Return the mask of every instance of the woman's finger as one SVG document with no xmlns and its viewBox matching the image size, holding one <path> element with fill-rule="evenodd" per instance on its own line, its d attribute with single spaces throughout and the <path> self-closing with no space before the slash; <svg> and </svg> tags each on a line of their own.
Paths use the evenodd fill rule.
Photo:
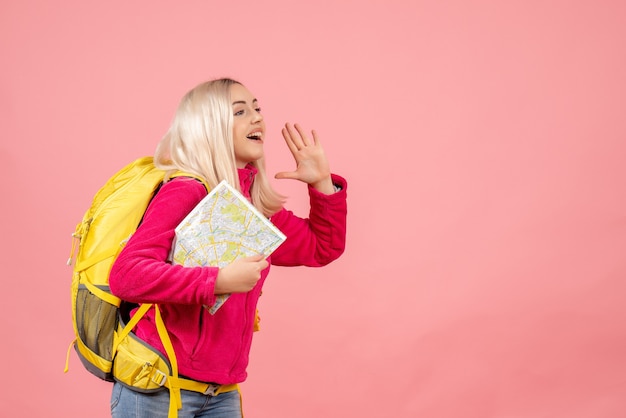
<svg viewBox="0 0 626 418">
<path fill-rule="evenodd" d="M 281 131 L 287 145 L 291 152 L 291 153 L 295 155 L 298 151 L 298 149 L 296 145 L 295 145 L 291 136 L 286 128 L 283 128 Z"/>
<path fill-rule="evenodd" d="M 305 145 L 302 139 L 300 132 L 291 125 L 288 122 L 285 126 L 288 131 L 292 141 L 297 148 L 299 150 L 305 147 Z"/>
<path fill-rule="evenodd" d="M 275 178 L 278 179 L 298 179 L 298 173 L 296 172 L 290 171 L 292 172 L 280 172 L 275 175 Z"/>
<path fill-rule="evenodd" d="M 317 146 L 320 145 L 319 142 L 319 138 L 316 131 L 314 130 L 312 130 L 313 144 Z"/>
<path fill-rule="evenodd" d="M 302 129 L 300 125 L 296 123 L 294 126 L 298 133 L 304 146 L 308 146 L 309 144 L 309 140 L 308 140 L 306 132 Z"/>
</svg>

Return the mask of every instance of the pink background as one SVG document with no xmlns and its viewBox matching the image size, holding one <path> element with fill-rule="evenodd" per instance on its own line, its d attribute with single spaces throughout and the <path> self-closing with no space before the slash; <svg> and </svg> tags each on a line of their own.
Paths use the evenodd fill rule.
<svg viewBox="0 0 626 418">
<path fill-rule="evenodd" d="M 343 258 L 325 269 L 274 269 L 261 300 L 262 331 L 256 335 L 248 381 L 243 386 L 246 417 L 425 417 L 429 418 L 534 417 L 602 418 L 626 416 L 626 167 L 624 160 L 626 149 L 626 3 L 619 1 L 380 1 L 196 1 L 192 2 L 2 1 L 0 8 L 0 112 L 3 130 L 0 153 L 3 164 L 1 232 L 4 257 L 0 306 L 2 381 L 0 416 L 107 417 L 110 385 L 88 374 L 73 353 L 68 374 L 62 374 L 67 346 L 73 337 L 69 296 L 71 270 L 66 266 L 71 234 L 96 191 L 111 174 L 134 158 L 150 154 L 167 127 L 180 97 L 201 80 L 227 75 L 242 80 L 261 101 L 270 134 L 266 147 L 270 175 L 292 167 L 291 157 L 278 132 L 286 120 L 319 130 L 333 169 L 350 179 L 348 248 Z M 291 196 L 289 207 L 304 215 L 308 204 L 302 185 L 276 180 L 276 188 Z"/>
</svg>

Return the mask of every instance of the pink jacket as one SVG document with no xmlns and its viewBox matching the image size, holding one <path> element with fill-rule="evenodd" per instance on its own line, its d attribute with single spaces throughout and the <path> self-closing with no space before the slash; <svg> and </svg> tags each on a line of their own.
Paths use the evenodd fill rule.
<svg viewBox="0 0 626 418">
<path fill-rule="evenodd" d="M 184 267 L 167 263 L 176 227 L 207 193 L 203 185 L 194 179 L 179 177 L 164 184 L 147 209 L 142 223 L 119 256 L 112 268 L 109 281 L 112 293 L 126 301 L 138 303 L 159 303 L 163 318 L 171 338 L 177 358 L 181 375 L 195 380 L 223 384 L 239 383 L 245 381 L 257 304 L 269 267 L 263 271 L 257 285 L 250 292 L 233 294 L 213 316 L 202 305 L 212 305 L 215 299 L 214 290 L 218 269 L 213 267 Z M 337 258 L 344 252 L 346 225 L 346 183 L 343 178 L 333 175 L 333 182 L 343 189 L 332 195 L 325 195 L 309 187 L 310 214 L 308 219 L 303 219 L 284 209 L 272 216 L 271 221 L 287 236 L 287 240 L 268 258 L 269 264 L 287 266 L 324 266 Z M 165 354 L 154 324 L 154 311 L 150 310 L 134 329 L 137 336 Z M 256 170 L 250 166 L 239 170 L 241 189 L 247 198 Z"/>
</svg>

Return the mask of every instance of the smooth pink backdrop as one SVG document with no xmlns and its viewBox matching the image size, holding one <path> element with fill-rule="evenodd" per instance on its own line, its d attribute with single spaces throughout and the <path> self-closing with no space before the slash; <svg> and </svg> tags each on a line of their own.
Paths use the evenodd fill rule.
<svg viewBox="0 0 626 418">
<path fill-rule="evenodd" d="M 0 307 L 2 378 L 0 416 L 107 417 L 110 385 L 88 374 L 73 353 L 68 374 L 62 374 L 66 349 L 73 336 L 69 298 L 70 270 L 65 264 L 70 248 L 70 235 L 96 191 L 113 172 L 132 159 L 150 154 L 167 127 L 181 95 L 208 77 L 231 76 L 244 82 L 259 97 L 270 133 L 266 149 L 270 174 L 292 167 L 292 160 L 278 132 L 286 120 L 319 131 L 334 170 L 350 179 L 348 248 L 342 259 L 324 269 L 274 269 L 261 300 L 262 331 L 255 336 L 249 380 L 243 385 L 246 418 L 331 417 L 520 418 L 524 417 L 613 418 L 626 416 L 626 164 L 626 24 L 626 3 L 619 1 L 398 1 L 271 1 L 110 2 L 25 0 L 0 4 L 0 112 L 3 130 L 0 149 L 3 166 L 1 223 L 3 264 Z M 306 215 L 307 203 L 303 186 L 286 181 L 275 181 L 294 211 Z"/>
</svg>

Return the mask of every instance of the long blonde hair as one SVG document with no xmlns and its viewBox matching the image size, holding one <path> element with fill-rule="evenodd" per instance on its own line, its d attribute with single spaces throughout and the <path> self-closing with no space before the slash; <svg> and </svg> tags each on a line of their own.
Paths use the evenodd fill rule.
<svg viewBox="0 0 626 418">
<path fill-rule="evenodd" d="M 233 145 L 233 114 L 229 88 L 234 84 L 242 84 L 232 79 L 222 78 L 201 83 L 186 94 L 181 100 L 169 129 L 157 146 L 154 157 L 155 165 L 166 172 L 166 180 L 174 171 L 188 172 L 204 178 L 211 188 L 223 180 L 227 180 L 230 185 L 240 190 L 240 186 Z M 263 158 L 251 163 L 258 171 L 250 191 L 253 204 L 268 218 L 282 208 L 285 199 L 271 188 L 267 177 Z"/>
</svg>

